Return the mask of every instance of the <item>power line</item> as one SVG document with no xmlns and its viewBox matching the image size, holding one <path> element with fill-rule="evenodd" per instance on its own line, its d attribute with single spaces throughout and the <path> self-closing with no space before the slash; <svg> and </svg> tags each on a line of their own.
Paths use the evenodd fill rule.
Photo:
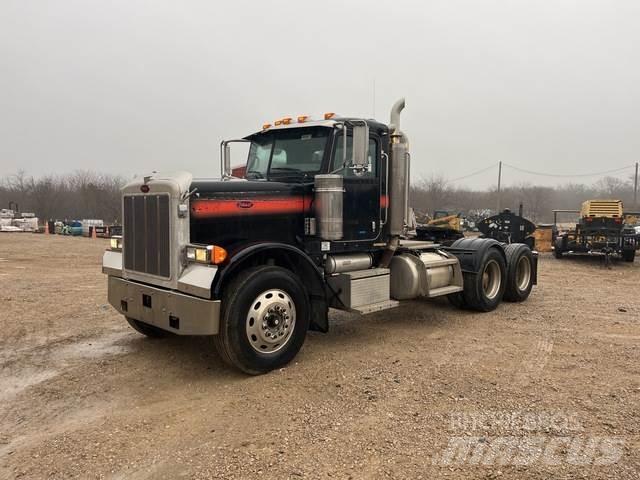
<svg viewBox="0 0 640 480">
<path fill-rule="evenodd" d="M 613 173 L 619 172 L 624 170 L 629 169 L 634 167 L 634 165 L 630 165 L 610 170 L 592 173 L 582 174 L 555 174 L 538 172 L 525 169 L 508 164 L 503 162 L 503 165 L 511 168 L 515 170 L 529 174 L 540 176 L 553 177 L 560 177 L 564 178 L 573 177 L 587 177 L 598 176 Z"/>
<path fill-rule="evenodd" d="M 495 167 L 499 164 L 495 163 L 493 164 L 488 166 L 484 168 L 467 175 L 450 180 L 447 181 L 451 183 L 461 180 L 483 173 Z"/>
</svg>

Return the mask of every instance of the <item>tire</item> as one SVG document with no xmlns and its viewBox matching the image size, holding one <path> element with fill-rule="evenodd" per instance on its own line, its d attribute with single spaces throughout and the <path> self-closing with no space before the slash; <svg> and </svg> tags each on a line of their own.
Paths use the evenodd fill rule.
<svg viewBox="0 0 640 480">
<path fill-rule="evenodd" d="M 225 287 L 222 300 L 222 311 L 218 336 L 214 336 L 214 343 L 222 359 L 228 364 L 248 374 L 255 375 L 262 374 L 285 365 L 293 359 L 303 345 L 310 322 L 310 311 L 308 295 L 300 278 L 288 270 L 275 266 L 257 266 L 242 272 Z"/>
<path fill-rule="evenodd" d="M 507 269 L 506 286 L 504 296 L 504 300 L 512 302 L 522 302 L 528 298 L 532 290 L 534 269 L 533 256 L 528 246 L 524 244 L 516 243 L 505 246 L 505 252 L 507 263 Z"/>
<path fill-rule="evenodd" d="M 163 338 L 171 335 L 171 333 L 157 327 L 128 317 L 125 318 L 131 327 L 138 332 L 150 338 Z"/>
<path fill-rule="evenodd" d="M 625 262 L 634 262 L 635 258 L 635 249 L 627 249 L 622 251 L 622 257 Z"/>
<path fill-rule="evenodd" d="M 562 255 L 563 251 L 563 239 L 564 238 L 560 237 L 555 240 L 554 245 L 554 256 L 556 259 L 560 259 L 564 256 Z"/>
<path fill-rule="evenodd" d="M 487 312 L 494 310 L 500 303 L 504 295 L 506 283 L 506 266 L 505 259 L 501 252 L 496 248 L 493 247 L 486 250 L 480 263 L 479 273 L 473 274 L 464 274 L 464 289 L 462 293 L 465 307 L 476 311 Z"/>
<path fill-rule="evenodd" d="M 460 309 L 467 309 L 468 307 L 464 299 L 464 297 L 463 292 L 458 292 L 451 294 L 447 295 L 447 298 L 450 304 Z"/>
</svg>

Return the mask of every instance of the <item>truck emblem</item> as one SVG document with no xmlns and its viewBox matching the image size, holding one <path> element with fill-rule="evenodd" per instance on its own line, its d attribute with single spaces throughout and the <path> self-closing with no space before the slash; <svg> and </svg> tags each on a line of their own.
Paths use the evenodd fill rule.
<svg viewBox="0 0 640 480">
<path fill-rule="evenodd" d="M 240 208 L 250 208 L 254 205 L 252 201 L 246 200 L 242 200 L 237 202 L 237 206 Z"/>
</svg>

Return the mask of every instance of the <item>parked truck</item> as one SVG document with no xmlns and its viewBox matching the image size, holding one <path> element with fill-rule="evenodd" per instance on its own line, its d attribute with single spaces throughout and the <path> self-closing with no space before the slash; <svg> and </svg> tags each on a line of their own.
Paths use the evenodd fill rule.
<svg viewBox="0 0 640 480">
<path fill-rule="evenodd" d="M 170 335 L 210 335 L 223 360 L 249 374 L 259 374 L 285 365 L 299 352 L 308 330 L 328 332 L 330 307 L 363 314 L 394 308 L 402 301 L 445 296 L 457 307 L 487 312 L 496 308 L 502 300 L 524 301 L 536 282 L 537 256 L 524 244 L 505 245 L 493 239 L 460 239 L 447 248 L 432 242 L 407 239 L 409 165 L 408 136 L 400 129 L 400 116 L 405 104 L 403 99 L 394 104 L 389 125 L 370 119 L 342 117 L 329 113 L 317 121 L 305 116 L 283 118 L 241 139 L 221 142 L 221 179 L 195 179 L 187 172 L 155 173 L 127 184 L 122 190 L 123 235 L 111 239 L 111 249 L 104 253 L 103 272 L 108 275 L 108 301 L 138 332 L 151 337 Z M 242 179 L 233 178 L 229 150 L 237 142 L 247 142 L 249 154 Z"/>
</svg>

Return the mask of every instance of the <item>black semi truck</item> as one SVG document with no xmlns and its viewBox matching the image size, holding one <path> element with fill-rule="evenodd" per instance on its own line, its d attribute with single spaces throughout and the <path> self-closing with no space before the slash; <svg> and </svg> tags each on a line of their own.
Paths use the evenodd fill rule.
<svg viewBox="0 0 640 480">
<path fill-rule="evenodd" d="M 327 332 L 330 307 L 364 314 L 394 308 L 400 301 L 445 296 L 457 307 L 487 312 L 496 308 L 502 300 L 524 301 L 536 282 L 537 256 L 524 244 L 505 245 L 493 239 L 461 239 L 446 248 L 432 242 L 407 239 L 409 172 L 408 136 L 400 129 L 400 114 L 405 104 L 403 98 L 393 106 L 389 125 L 370 119 L 343 117 L 328 113 L 316 121 L 306 116 L 283 118 L 242 139 L 221 142 L 221 179 L 194 179 L 188 172 L 156 173 L 127 184 L 122 190 L 123 236 L 111 238 L 111 247 L 103 256 L 103 272 L 108 275 L 108 301 L 139 333 L 156 338 L 168 335 L 210 335 L 223 360 L 249 374 L 260 374 L 286 364 L 298 353 L 309 329 Z M 233 142 L 248 142 L 249 152 L 242 178 L 234 178 L 229 159 Z"/>
</svg>

